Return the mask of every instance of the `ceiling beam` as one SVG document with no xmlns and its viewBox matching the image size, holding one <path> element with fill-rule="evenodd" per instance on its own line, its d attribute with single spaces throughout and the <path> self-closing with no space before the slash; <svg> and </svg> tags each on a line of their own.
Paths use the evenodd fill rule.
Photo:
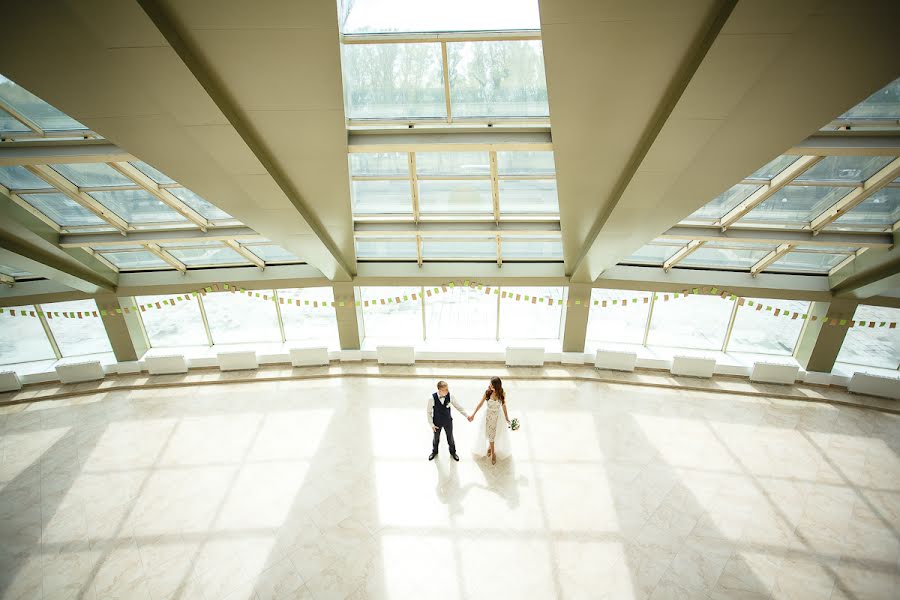
<svg viewBox="0 0 900 600">
<path fill-rule="evenodd" d="M 861 185 L 856 187 L 812 220 L 809 228 L 814 232 L 818 232 L 828 225 L 836 220 L 894 180 L 900 173 L 900 156 L 874 174 Z"/>
<path fill-rule="evenodd" d="M 194 229 L 149 231 L 141 230 L 130 231 L 124 235 L 109 233 L 70 233 L 61 235 L 59 239 L 59 245 L 64 248 L 87 247 L 101 248 L 105 246 L 118 246 L 126 244 L 140 245 L 146 243 L 187 243 L 236 239 L 252 243 L 267 241 L 251 228 L 245 226 L 209 228 L 206 232 Z"/>
<path fill-rule="evenodd" d="M 821 246 L 877 247 L 887 248 L 893 245 L 893 237 L 890 233 L 880 232 L 824 231 L 817 235 L 810 231 L 770 229 L 731 228 L 723 232 L 720 228 L 676 225 L 658 236 L 657 240 L 677 241 L 688 240 L 700 240 L 725 243 L 731 242 L 740 243 L 777 244 L 788 242 L 798 245 Z"/>
<path fill-rule="evenodd" d="M 453 222 L 421 221 L 414 223 L 409 221 L 403 222 L 381 222 L 375 221 L 354 223 L 354 236 L 417 235 L 429 236 L 444 235 L 533 235 L 560 234 L 559 221 L 550 221 L 503 221 L 497 224 L 493 221 Z"/>
<path fill-rule="evenodd" d="M 266 264 L 263 260 L 241 245 L 241 244 L 234 240 L 225 240 L 224 244 L 229 247 L 261 270 L 265 270 Z"/>
<path fill-rule="evenodd" d="M 209 227 L 209 221 L 199 213 L 173 194 L 167 189 L 162 187 L 152 179 L 134 166 L 127 162 L 108 162 L 109 166 L 124 176 L 130 179 L 161 202 L 177 212 L 204 231 Z"/>
<path fill-rule="evenodd" d="M 92 163 L 107 162 L 115 162 L 135 160 L 134 157 L 117 146 L 105 140 L 46 140 L 48 141 L 22 142 L 0 145 L 0 166 L 17 166 L 44 164 Z"/>
<path fill-rule="evenodd" d="M 693 240 L 677 251 L 674 255 L 664 262 L 663 269 L 666 273 L 674 266 L 682 260 L 704 245 L 706 243 L 701 240 Z"/>
<path fill-rule="evenodd" d="M 155 243 L 146 243 L 141 245 L 147 250 L 161 259 L 174 268 L 182 274 L 186 273 L 187 269 L 186 265 Z"/>
<path fill-rule="evenodd" d="M 348 152 L 353 153 L 439 151 L 549 151 L 553 149 L 552 138 L 548 127 L 537 131 L 508 131 L 504 129 L 493 129 L 475 132 L 404 130 L 374 133 L 348 132 Z"/>
<path fill-rule="evenodd" d="M 118 296 L 133 296 L 180 293 L 194 291 L 210 285 L 227 283 L 250 289 L 280 289 L 285 288 L 329 286 L 332 282 L 315 268 L 308 265 L 271 265 L 261 272 L 256 266 L 249 266 L 211 269 L 193 269 L 184 274 L 172 271 L 163 271 L 123 273 L 119 276 Z"/>
<path fill-rule="evenodd" d="M 108 223 L 123 233 L 127 232 L 129 227 L 127 222 L 92 197 L 82 191 L 74 184 L 47 165 L 25 165 L 26 169 L 52 186 L 67 196 L 72 200 Z"/>
<path fill-rule="evenodd" d="M 763 186 L 723 216 L 716 224 L 724 230 L 790 183 L 795 178 L 822 160 L 825 157 L 807 155 L 800 158 L 774 177 L 771 181 Z"/>
<path fill-rule="evenodd" d="M 900 248 L 896 246 L 889 249 L 871 249 L 859 255 L 855 259 L 829 274 L 828 281 L 835 297 L 863 299 L 869 296 L 881 294 L 897 286 L 884 281 L 891 281 L 900 271 Z"/>
<path fill-rule="evenodd" d="M 783 152 L 786 155 L 854 156 L 900 156 L 900 136 L 895 132 L 888 132 L 881 134 L 866 132 L 843 131 L 839 132 L 819 132 Z"/>
<path fill-rule="evenodd" d="M 33 280 L 31 281 L 19 281 L 15 287 L 0 287 L 0 307 L 11 307 L 85 299 L 91 296 L 83 291 L 74 290 L 57 282 L 48 280 Z"/>
<path fill-rule="evenodd" d="M 785 243 L 780 245 L 757 262 L 751 266 L 750 271 L 751 276 L 756 276 L 766 268 L 789 252 L 794 248 L 794 244 L 789 243 Z"/>
</svg>

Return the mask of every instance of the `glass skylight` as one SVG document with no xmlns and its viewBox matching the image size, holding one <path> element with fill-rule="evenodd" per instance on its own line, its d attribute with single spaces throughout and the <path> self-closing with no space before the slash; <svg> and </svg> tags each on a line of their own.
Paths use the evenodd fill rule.
<svg viewBox="0 0 900 600">
<path fill-rule="evenodd" d="M 783 155 L 774 159 L 756 171 L 749 175 L 746 179 L 753 179 L 770 180 L 779 174 L 796 161 L 800 157 L 792 155 Z"/>
<path fill-rule="evenodd" d="M 869 226 L 890 226 L 900 221 L 900 188 L 888 187 L 878 191 L 836 220 L 833 225 L 838 227 L 858 225 Z"/>
<path fill-rule="evenodd" d="M 839 117 L 841 119 L 900 119 L 900 78 L 898 78 Z"/>
<path fill-rule="evenodd" d="M 873 175 L 883 167 L 890 163 L 893 157 L 875 156 L 831 156 L 824 159 L 805 172 L 797 176 L 794 181 L 798 182 L 815 181 L 861 183 Z"/>
<path fill-rule="evenodd" d="M 698 267 L 747 270 L 770 252 L 774 247 L 770 249 L 752 249 L 729 247 L 718 247 L 713 244 L 706 244 L 690 254 L 677 263 L 677 267 Z"/>
<path fill-rule="evenodd" d="M 436 0 L 339 0 L 340 31 L 346 34 L 365 33 L 421 32 L 525 30 L 540 30 L 540 20 L 537 0 L 493 0 L 486 2 L 479 0 L 456 0 L 451 6 Z"/>
<path fill-rule="evenodd" d="M 11 113 L 18 113 L 35 124 L 44 131 L 68 131 L 75 130 L 84 131 L 89 130 L 86 126 L 71 118 L 0 74 L 0 108 L 4 109 L 4 115 L 14 116 Z M 11 131 L 22 131 L 21 127 L 17 127 Z"/>
<path fill-rule="evenodd" d="M 33 174 L 23 167 L 17 166 L 0 166 L 0 184 L 11 190 L 26 189 L 52 189 L 50 185 L 42 179 Z"/>
<path fill-rule="evenodd" d="M 757 185 L 747 184 L 736 184 L 690 215 L 686 220 L 689 221 L 715 221 L 721 218 L 755 192 L 761 187 Z"/>
<path fill-rule="evenodd" d="M 769 223 L 807 223 L 851 191 L 850 187 L 804 186 L 789 185 L 784 187 L 771 197 L 748 213 L 740 222 Z"/>
<path fill-rule="evenodd" d="M 793 251 L 788 253 L 783 257 L 768 267 L 766 271 L 777 272 L 786 272 L 803 273 L 826 274 L 833 268 L 839 264 L 849 256 L 846 254 L 835 254 L 800 252 Z"/>
<path fill-rule="evenodd" d="M 621 262 L 628 263 L 645 264 L 649 265 L 662 266 L 665 261 L 672 257 L 683 246 L 678 244 L 657 244 L 654 243 L 645 245 L 625 259 Z"/>
</svg>

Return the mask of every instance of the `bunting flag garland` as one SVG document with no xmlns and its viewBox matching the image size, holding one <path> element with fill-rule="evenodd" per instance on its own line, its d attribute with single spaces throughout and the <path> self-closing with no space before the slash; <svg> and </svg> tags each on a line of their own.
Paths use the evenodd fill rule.
<svg viewBox="0 0 900 600">
<path fill-rule="evenodd" d="M 724 300 L 734 302 L 740 307 L 746 306 L 757 312 L 765 311 L 772 317 L 787 317 L 792 320 L 817 321 L 818 316 L 795 312 L 748 299 L 715 287 L 685 289 L 679 292 L 646 294 L 642 297 L 602 300 L 563 299 L 508 292 L 496 286 L 485 285 L 469 280 L 459 281 L 450 281 L 439 286 L 406 295 L 364 300 L 352 298 L 337 299 L 332 301 L 303 300 L 302 306 L 315 309 L 332 307 L 339 308 L 351 307 L 362 308 L 417 302 L 464 287 L 498 296 L 498 300 L 522 302 L 553 307 L 565 305 L 569 308 L 579 307 L 605 309 L 611 306 L 626 308 L 630 305 L 647 304 L 651 302 L 666 302 L 702 294 L 717 295 Z M 8 309 L 0 308 L 0 315 L 7 314 L 12 317 L 81 319 L 120 316 L 172 307 L 210 293 L 222 291 L 239 294 L 284 306 L 301 307 L 301 299 L 286 298 L 247 290 L 233 284 L 223 283 L 211 285 L 157 302 L 91 311 L 71 312 L 51 312 Z M 848 328 L 857 327 L 897 329 L 897 322 L 858 321 L 834 318 L 824 318 L 823 324 Z"/>
</svg>

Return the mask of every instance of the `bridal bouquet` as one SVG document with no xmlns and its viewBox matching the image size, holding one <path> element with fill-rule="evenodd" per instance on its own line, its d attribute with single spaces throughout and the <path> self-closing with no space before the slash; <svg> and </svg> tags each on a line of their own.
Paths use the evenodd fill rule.
<svg viewBox="0 0 900 600">
<path fill-rule="evenodd" d="M 517 431 L 520 427 L 520 423 L 518 419 L 517 418 L 513 418 L 510 423 L 509 428 L 513 431 Z"/>
</svg>

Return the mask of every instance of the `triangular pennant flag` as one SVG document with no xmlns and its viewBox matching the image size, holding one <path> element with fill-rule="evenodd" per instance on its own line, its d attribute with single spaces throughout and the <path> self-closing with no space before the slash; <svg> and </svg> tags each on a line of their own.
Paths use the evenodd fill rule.
<svg viewBox="0 0 900 600">
<path fill-rule="evenodd" d="M 891 329 L 895 329 L 897 325 L 897 323 L 895 322 L 891 322 L 888 327 Z"/>
<path fill-rule="evenodd" d="M 843 326 L 847 324 L 847 320 L 843 319 L 842 319 L 840 320 L 839 321 L 839 325 Z"/>
<path fill-rule="evenodd" d="M 884 327 L 886 324 L 886 322 L 880 322 L 879 327 Z"/>
</svg>

